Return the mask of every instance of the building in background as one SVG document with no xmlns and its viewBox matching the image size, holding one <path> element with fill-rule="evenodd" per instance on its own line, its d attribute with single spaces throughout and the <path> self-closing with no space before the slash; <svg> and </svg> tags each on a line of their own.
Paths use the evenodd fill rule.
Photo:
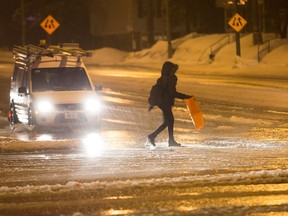
<svg viewBox="0 0 288 216">
<path fill-rule="evenodd" d="M 129 51 L 138 50 L 150 47 L 158 40 L 167 38 L 166 8 L 169 7 L 169 12 L 172 39 L 183 36 L 191 32 L 204 32 L 211 33 L 215 32 L 219 33 L 224 31 L 223 22 L 222 9 L 215 8 L 215 0 L 202 0 L 198 1 L 184 0 L 177 1 L 165 0 L 92 0 L 90 18 L 91 28 L 91 32 L 93 39 L 93 46 L 96 48 L 107 46 Z"/>
<path fill-rule="evenodd" d="M 165 19 L 163 9 L 162 0 L 96 0 L 92 1 L 91 12 L 91 33 L 93 37 L 93 43 L 95 47 L 102 46 L 108 46 L 124 50 L 139 50 L 143 48 L 149 47 L 153 44 L 155 40 L 165 38 L 166 35 L 165 30 Z"/>
<path fill-rule="evenodd" d="M 169 0 L 91 0 L 91 14 L 90 19 L 93 48 L 98 48 L 107 46 L 129 51 L 139 50 L 150 47 L 158 40 L 167 38 L 166 27 L 166 16 L 165 3 L 169 2 L 170 20 L 171 33 L 172 39 L 183 36 L 192 32 L 203 33 L 228 33 L 234 31 L 228 26 L 228 22 L 235 13 L 235 2 L 238 2 L 238 12 L 247 20 L 247 24 L 241 33 L 254 33 L 255 43 L 262 43 L 261 32 L 274 32 L 282 38 L 286 38 L 287 26 L 287 18 L 288 0 L 179 0 L 177 1 Z"/>
<path fill-rule="evenodd" d="M 240 3 L 238 10 L 241 15 L 247 20 L 247 24 L 240 33 L 254 33 L 255 39 L 259 39 L 262 32 L 273 33 L 281 38 L 287 38 L 288 12 L 288 0 L 282 0 L 165 0 L 59 0 L 55 1 L 45 0 L 41 0 L 41 5 L 38 0 L 20 0 L 14 1 L 0 0 L 0 47 L 9 47 L 15 44 L 27 43 L 38 44 L 41 39 L 45 39 L 49 42 L 55 44 L 65 42 L 79 42 L 84 49 L 94 49 L 104 47 L 113 47 L 121 50 L 132 51 L 151 47 L 158 39 L 175 39 L 193 32 L 206 34 L 221 33 L 228 33 L 233 31 L 227 23 L 235 12 L 233 4 L 236 1 Z M 52 15 L 61 25 L 52 35 L 47 35 L 40 25 L 48 15 Z M 169 27 L 167 27 L 166 14 L 167 3 L 169 3 Z M 258 44 L 262 40 L 256 40 Z"/>
</svg>

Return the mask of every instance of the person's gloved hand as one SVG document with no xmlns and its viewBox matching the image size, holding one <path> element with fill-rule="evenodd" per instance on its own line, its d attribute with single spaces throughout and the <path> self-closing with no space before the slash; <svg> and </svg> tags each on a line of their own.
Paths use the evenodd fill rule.
<svg viewBox="0 0 288 216">
<path fill-rule="evenodd" d="M 193 95 L 186 95 L 185 99 L 188 99 L 194 97 Z"/>
</svg>

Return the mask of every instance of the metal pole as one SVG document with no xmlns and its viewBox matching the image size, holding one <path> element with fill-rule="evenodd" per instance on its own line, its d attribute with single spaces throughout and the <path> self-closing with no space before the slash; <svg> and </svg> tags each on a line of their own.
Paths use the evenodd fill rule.
<svg viewBox="0 0 288 216">
<path fill-rule="evenodd" d="M 148 8 L 147 25 L 147 29 L 148 37 L 149 47 L 151 47 L 154 43 L 154 22 L 153 5 L 153 0 L 149 0 L 148 3 Z"/>
<path fill-rule="evenodd" d="M 260 40 L 259 39 L 259 30 L 258 9 L 258 2 L 257 0 L 253 0 L 252 2 L 252 6 L 253 22 L 253 44 L 255 45 L 259 44 Z"/>
<path fill-rule="evenodd" d="M 169 0 L 165 0 L 166 16 L 166 29 L 167 33 L 165 34 L 167 34 L 168 50 L 168 58 L 172 58 L 172 50 L 171 35 L 170 17 L 169 4 Z"/>
<path fill-rule="evenodd" d="M 241 56 L 241 52 L 240 39 L 240 32 L 237 32 L 236 30 L 236 39 L 235 37 L 236 41 L 236 55 L 240 57 Z M 235 13 L 238 13 L 238 0 L 234 0 L 234 5 Z"/>
<path fill-rule="evenodd" d="M 236 32 L 236 55 L 240 57 L 241 57 L 241 52 L 240 37 L 240 33 L 238 32 Z"/>
</svg>

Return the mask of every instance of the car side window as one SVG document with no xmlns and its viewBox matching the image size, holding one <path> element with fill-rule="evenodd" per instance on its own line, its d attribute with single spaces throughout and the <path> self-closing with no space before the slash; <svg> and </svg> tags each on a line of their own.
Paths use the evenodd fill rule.
<svg viewBox="0 0 288 216">
<path fill-rule="evenodd" d="M 17 77 L 18 71 L 19 66 L 17 65 L 15 65 L 14 68 L 12 79 L 13 82 L 15 82 Z"/>
<path fill-rule="evenodd" d="M 28 87 L 28 71 L 26 70 L 24 70 L 23 73 L 22 86 L 24 87 Z"/>
<path fill-rule="evenodd" d="M 15 77 L 16 75 L 15 82 L 16 86 L 15 86 L 17 90 L 19 87 L 22 87 L 22 81 L 24 72 L 24 68 L 20 67 L 17 67 L 16 69 L 16 73 Z"/>
</svg>

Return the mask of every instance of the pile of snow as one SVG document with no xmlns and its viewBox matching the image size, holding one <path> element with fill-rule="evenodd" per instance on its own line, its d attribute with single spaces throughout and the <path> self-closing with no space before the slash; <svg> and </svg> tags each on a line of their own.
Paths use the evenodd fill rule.
<svg viewBox="0 0 288 216">
<path fill-rule="evenodd" d="M 167 42 L 161 40 L 157 42 L 149 49 L 145 49 L 141 51 L 130 53 L 127 59 L 125 59 L 126 64 L 127 63 L 131 62 L 131 63 L 135 62 L 144 63 L 162 62 L 166 60 L 167 52 Z"/>
<path fill-rule="evenodd" d="M 144 179 L 126 180 L 102 181 L 97 181 L 86 183 L 71 181 L 65 184 L 45 185 L 31 185 L 11 187 L 4 186 L 0 187 L 0 194 L 14 194 L 49 193 L 60 193 L 63 191 L 72 191 L 87 190 L 100 189 L 102 190 L 114 188 L 120 189 L 134 187 L 145 187 L 150 186 L 160 187 L 169 184 L 169 186 L 173 185 L 177 186 L 179 184 L 184 185 L 182 184 L 202 185 L 204 186 L 213 183 L 214 185 L 221 184 L 229 185 L 246 184 L 272 184 L 283 183 L 287 180 L 288 174 L 288 169 L 277 169 L 275 170 L 263 170 L 247 172 L 238 172 L 229 174 L 209 175 L 203 175 L 191 176 L 191 175 L 167 178 L 164 177 Z"/>
<path fill-rule="evenodd" d="M 112 48 L 100 48 L 102 49 L 92 51 L 92 57 L 85 60 L 85 63 L 89 64 L 98 65 L 114 65 L 124 61 L 128 54 L 127 52 L 122 51 Z"/>
<path fill-rule="evenodd" d="M 268 55 L 263 58 L 262 62 L 266 64 L 272 65 L 279 66 L 287 67 L 288 65 L 288 43 L 279 47 L 274 50 Z"/>
<path fill-rule="evenodd" d="M 175 52 L 172 59 L 179 64 L 197 64 L 210 63 L 209 55 L 211 54 L 210 47 L 211 45 L 220 39 L 223 38 L 223 34 L 213 34 L 209 35 L 204 35 L 196 38 L 192 38 L 188 39 L 181 44 L 176 47 L 175 48 Z"/>
<path fill-rule="evenodd" d="M 167 53 L 168 45 L 167 41 L 161 40 L 158 41 L 150 48 L 135 52 L 127 52 L 108 47 L 95 50 L 92 50 L 92 57 L 85 59 L 85 63 L 89 65 L 101 65 L 105 66 L 110 65 L 127 65 L 152 67 L 156 69 L 159 69 L 164 61 L 169 60 L 187 68 L 189 67 L 194 71 L 203 71 L 208 65 L 213 66 L 213 72 L 241 68 L 256 68 L 262 70 L 266 67 L 279 67 L 286 70 L 288 63 L 288 39 L 277 39 L 275 34 L 270 33 L 262 34 L 263 40 L 264 41 L 270 40 L 270 45 L 271 51 L 263 54 L 263 57 L 260 63 L 258 63 L 258 45 L 253 45 L 253 34 L 244 35 L 241 39 L 240 45 L 241 57 L 236 56 L 236 47 L 234 34 L 204 34 L 192 33 L 172 41 L 172 46 L 174 51 L 172 59 L 168 59 Z M 11 62 L 12 54 L 9 50 L 2 50 L 1 52 L 2 60 Z M 220 50 L 216 52 L 213 62 L 209 57 L 212 51 L 211 46 L 215 47 L 220 46 Z M 225 42 L 228 35 L 230 39 L 230 44 L 225 44 Z M 262 46 L 266 46 L 265 42 Z M 212 70 L 210 66 L 208 70 Z"/>
<path fill-rule="evenodd" d="M 225 45 L 216 53 L 213 61 L 208 57 L 211 53 L 211 46 L 219 41 L 223 41 L 227 34 L 220 34 L 202 35 L 194 33 L 172 41 L 174 51 L 172 59 L 167 59 L 167 51 L 168 45 L 167 41 L 161 40 L 157 42 L 150 48 L 135 52 L 125 52 L 110 48 L 105 48 L 93 51 L 93 57 L 86 62 L 101 65 L 134 65 L 152 67 L 159 69 L 164 61 L 169 60 L 194 71 L 203 71 L 204 69 L 211 70 L 211 67 L 207 68 L 208 65 L 213 66 L 213 72 L 242 68 L 256 69 L 262 71 L 267 67 L 273 68 L 275 66 L 280 67 L 281 74 L 286 73 L 287 76 L 286 68 L 288 64 L 288 54 L 287 50 L 288 46 L 288 41 L 279 39 L 271 39 L 276 36 L 273 34 L 263 34 L 263 41 L 270 39 L 271 51 L 265 54 L 262 61 L 258 64 L 258 45 L 253 45 L 253 34 L 249 34 L 242 37 L 240 43 L 241 47 L 241 57 L 236 56 L 236 46 L 235 41 Z M 231 41 L 234 41 L 233 36 L 230 35 Z"/>
</svg>

